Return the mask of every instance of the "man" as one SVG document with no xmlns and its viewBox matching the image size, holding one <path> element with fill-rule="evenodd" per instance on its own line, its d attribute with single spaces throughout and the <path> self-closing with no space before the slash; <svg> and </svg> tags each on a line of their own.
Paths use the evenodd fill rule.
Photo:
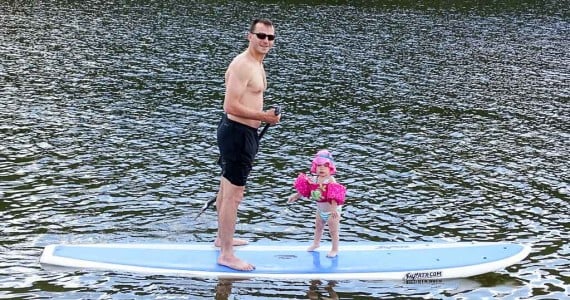
<svg viewBox="0 0 570 300">
<path fill-rule="evenodd" d="M 215 244 L 222 248 L 217 263 L 236 270 L 250 271 L 256 268 L 251 264 L 242 260 L 235 255 L 233 245 L 246 245 L 247 241 L 234 238 L 238 207 L 243 198 L 247 179 L 252 167 L 254 158 L 258 151 L 259 141 L 257 130 L 263 122 L 274 125 L 280 121 L 280 115 L 275 115 L 274 109 L 263 111 L 263 94 L 267 86 L 265 71 L 263 65 L 263 60 L 273 46 L 275 37 L 274 27 L 271 21 L 266 19 L 256 19 L 252 23 L 247 36 L 250 45 L 245 51 L 235 57 L 229 66 L 225 74 L 226 93 L 223 106 L 225 113 L 218 127 L 217 134 L 218 145 L 220 152 L 222 173 L 219 192 L 216 199 L 216 204 L 218 215 L 218 231 Z"/>
</svg>

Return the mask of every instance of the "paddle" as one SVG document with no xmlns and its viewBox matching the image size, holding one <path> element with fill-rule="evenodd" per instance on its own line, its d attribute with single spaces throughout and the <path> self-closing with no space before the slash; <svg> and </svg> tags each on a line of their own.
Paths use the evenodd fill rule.
<svg viewBox="0 0 570 300">
<path fill-rule="evenodd" d="M 216 201 L 217 196 L 214 196 L 214 197 L 205 203 L 201 209 L 198 214 L 194 219 L 195 220 L 205 211 Z M 259 134 L 259 141 L 263 137 L 266 132 L 271 125 L 268 123 L 267 123 Z M 276 106 L 275 109 L 275 115 L 279 115 L 281 112 L 281 106 Z M 218 161 L 220 159 L 219 157 Z"/>
</svg>

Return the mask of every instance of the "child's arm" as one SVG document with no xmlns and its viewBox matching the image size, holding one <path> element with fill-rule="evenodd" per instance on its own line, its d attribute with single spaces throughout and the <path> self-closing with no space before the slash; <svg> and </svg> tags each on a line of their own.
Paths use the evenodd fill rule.
<svg viewBox="0 0 570 300">
<path fill-rule="evenodd" d="M 338 183 L 332 183 L 332 182 L 327 185 L 327 200 L 331 202 L 332 205 L 333 203 L 336 209 L 337 204 L 338 205 L 342 205 L 345 203 L 346 191 L 346 187 Z"/>
<path fill-rule="evenodd" d="M 337 210 L 337 207 L 338 205 L 336 201 L 331 201 L 331 207 L 332 205 L 331 214 L 331 218 L 334 220 L 338 220 L 340 219 L 340 215 Z"/>
<path fill-rule="evenodd" d="M 309 179 L 306 174 L 302 173 L 300 173 L 296 179 L 293 185 L 296 190 L 296 193 L 290 196 L 287 203 L 291 203 L 297 200 L 302 197 L 309 197 L 310 195 L 310 188 Z"/>
<path fill-rule="evenodd" d="M 295 193 L 290 196 L 289 197 L 287 203 L 292 203 L 296 201 L 302 197 L 302 196 L 299 192 Z"/>
</svg>

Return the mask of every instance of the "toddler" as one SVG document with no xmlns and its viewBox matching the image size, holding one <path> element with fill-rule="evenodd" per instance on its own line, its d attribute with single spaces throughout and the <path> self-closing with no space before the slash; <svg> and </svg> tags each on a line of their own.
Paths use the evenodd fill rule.
<svg viewBox="0 0 570 300">
<path fill-rule="evenodd" d="M 294 187 L 298 191 L 287 199 L 289 204 L 303 197 L 316 201 L 316 211 L 314 241 L 307 251 L 313 251 L 319 247 L 324 230 L 325 225 L 328 225 L 332 243 L 331 251 L 326 255 L 329 257 L 336 257 L 339 250 L 339 229 L 342 206 L 345 202 L 346 188 L 342 185 L 337 183 L 333 175 L 337 172 L 332 155 L 328 150 L 319 150 L 312 161 L 310 173 L 314 176 L 310 176 L 304 173 L 299 174 L 294 183 Z"/>
</svg>

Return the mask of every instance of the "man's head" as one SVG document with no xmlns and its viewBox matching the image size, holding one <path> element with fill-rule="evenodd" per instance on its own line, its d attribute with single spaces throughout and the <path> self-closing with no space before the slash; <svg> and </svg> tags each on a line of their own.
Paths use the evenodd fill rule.
<svg viewBox="0 0 570 300">
<path fill-rule="evenodd" d="M 252 33 L 257 32 L 259 26 L 264 27 L 268 27 L 272 28 L 274 27 L 272 21 L 271 21 L 268 19 L 262 18 L 258 18 L 260 19 L 254 19 L 251 23 L 249 32 Z"/>
<path fill-rule="evenodd" d="M 253 47 L 254 50 L 263 54 L 267 54 L 273 46 L 275 38 L 275 32 L 273 24 L 270 20 L 262 18 L 260 19 L 256 19 L 252 21 L 248 35 L 248 39 L 250 43 L 250 47 Z"/>
</svg>

